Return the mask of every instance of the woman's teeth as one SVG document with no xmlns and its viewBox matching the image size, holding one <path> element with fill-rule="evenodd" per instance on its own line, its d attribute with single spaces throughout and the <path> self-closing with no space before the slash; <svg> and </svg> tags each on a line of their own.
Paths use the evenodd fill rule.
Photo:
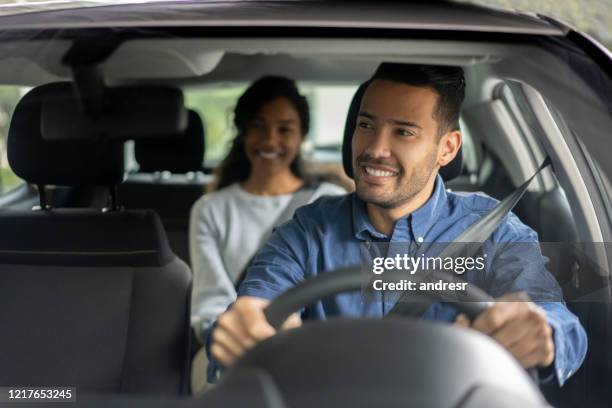
<svg viewBox="0 0 612 408">
<path fill-rule="evenodd" d="M 394 172 L 386 171 L 372 168 L 366 166 L 365 169 L 366 173 L 373 176 L 378 177 L 389 177 L 394 176 L 397 174 Z"/>
<path fill-rule="evenodd" d="M 267 160 L 273 160 L 278 158 L 279 156 L 280 155 L 276 152 L 266 152 L 260 151 L 259 154 L 260 157 Z"/>
</svg>

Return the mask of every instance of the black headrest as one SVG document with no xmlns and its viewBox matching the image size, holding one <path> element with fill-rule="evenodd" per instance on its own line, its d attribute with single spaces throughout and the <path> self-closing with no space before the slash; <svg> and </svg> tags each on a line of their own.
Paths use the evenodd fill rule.
<svg viewBox="0 0 612 408">
<path fill-rule="evenodd" d="M 201 119 L 197 112 L 189 109 L 187 127 L 184 133 L 178 137 L 174 136 L 163 139 L 143 139 L 135 141 L 135 158 L 139 165 L 139 171 L 145 173 L 152 173 L 158 171 L 168 171 L 174 173 L 185 173 L 193 171 L 201 171 L 204 157 L 205 147 L 205 142 L 204 127 Z"/>
<path fill-rule="evenodd" d="M 359 86 L 350 103 L 346 120 L 342 147 L 343 165 L 345 171 L 348 177 L 353 178 L 352 158 L 351 143 L 356 124 L 358 114 L 362 98 L 370 82 L 369 80 Z M 462 152 L 462 148 L 460 148 L 455 158 L 447 165 L 441 168 L 439 172 L 444 181 L 452 180 L 461 174 L 463 163 Z"/>
<path fill-rule="evenodd" d="M 43 140 L 41 129 L 41 108 L 46 97 L 59 93 L 64 93 L 73 86 L 68 82 L 44 84 L 29 91 L 18 103 L 13 114 L 7 138 L 7 152 L 9 164 L 17 176 L 32 184 L 43 185 L 62 185 L 66 186 L 93 185 L 107 186 L 119 184 L 124 178 L 124 160 L 123 143 L 97 140 L 51 141 Z"/>
</svg>

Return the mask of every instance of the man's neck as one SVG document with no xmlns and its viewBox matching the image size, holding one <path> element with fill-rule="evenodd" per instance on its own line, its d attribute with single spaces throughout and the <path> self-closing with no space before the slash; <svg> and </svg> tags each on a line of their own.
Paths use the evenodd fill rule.
<svg viewBox="0 0 612 408">
<path fill-rule="evenodd" d="M 377 231 L 389 236 L 393 231 L 395 223 L 398 219 L 406 217 L 423 206 L 429 199 L 433 193 L 436 179 L 434 173 L 434 176 L 419 193 L 407 202 L 397 207 L 391 208 L 383 208 L 374 204 L 368 203 L 366 205 L 368 216 L 371 223 Z"/>
<path fill-rule="evenodd" d="M 253 171 L 247 180 L 241 183 L 242 188 L 253 194 L 269 196 L 288 194 L 298 190 L 304 183 L 304 181 L 296 176 L 289 170 L 277 173 L 261 174 L 261 172 Z"/>
</svg>

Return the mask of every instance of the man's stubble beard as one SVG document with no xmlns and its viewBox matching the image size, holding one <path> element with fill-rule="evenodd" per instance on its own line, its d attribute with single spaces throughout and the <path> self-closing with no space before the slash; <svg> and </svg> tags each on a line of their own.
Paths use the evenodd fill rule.
<svg viewBox="0 0 612 408">
<path fill-rule="evenodd" d="M 357 179 L 356 190 L 357 194 L 360 199 L 365 202 L 386 209 L 393 209 L 403 205 L 409 202 L 424 189 L 436 166 L 437 158 L 437 149 L 434 149 L 420 164 L 416 166 L 410 179 L 405 182 L 400 184 L 405 173 L 402 169 L 395 182 L 395 186 L 391 192 L 386 192 L 384 197 L 372 191 L 368 192 L 358 186 L 363 182 Z"/>
</svg>

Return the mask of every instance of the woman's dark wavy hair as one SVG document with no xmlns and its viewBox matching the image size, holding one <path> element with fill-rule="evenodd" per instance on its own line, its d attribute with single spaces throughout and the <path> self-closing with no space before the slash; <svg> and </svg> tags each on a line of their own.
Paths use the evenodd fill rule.
<svg viewBox="0 0 612 408">
<path fill-rule="evenodd" d="M 234 110 L 234 123 L 237 130 L 237 134 L 232 143 L 230 151 L 219 167 L 217 174 L 217 180 L 215 188 L 219 190 L 236 182 L 244 181 L 250 176 L 251 166 L 245 152 L 244 143 L 247 128 L 249 124 L 265 104 L 279 97 L 287 98 L 294 106 L 300 118 L 302 135 L 306 135 L 309 131 L 310 121 L 309 107 L 306 98 L 300 94 L 295 82 L 288 78 L 280 76 L 265 76 L 254 82 L 239 99 Z M 305 175 L 302 166 L 299 151 L 289 168 L 298 178 L 305 179 Z"/>
</svg>

